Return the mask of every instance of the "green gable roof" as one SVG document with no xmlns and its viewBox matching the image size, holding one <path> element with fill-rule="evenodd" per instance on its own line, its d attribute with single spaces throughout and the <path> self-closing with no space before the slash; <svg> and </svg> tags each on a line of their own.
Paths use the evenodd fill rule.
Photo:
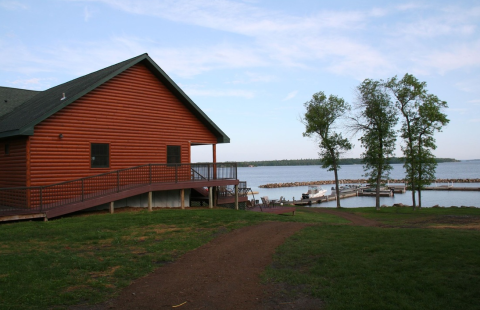
<svg viewBox="0 0 480 310">
<path fill-rule="evenodd" d="M 0 117 L 11 112 L 17 107 L 34 96 L 39 93 L 39 91 L 35 91 L 22 89 L 3 87 L 0 86 Z"/>
<path fill-rule="evenodd" d="M 7 88 L 0 89 L 0 99 L 3 99 L 2 94 L 10 94 L 11 102 L 7 99 L 10 104 L 3 107 L 0 104 L 0 138 L 5 137 L 23 135 L 34 135 L 34 126 L 73 102 L 134 65 L 142 63 L 148 67 L 151 71 L 217 138 L 217 143 L 229 143 L 230 139 L 178 86 L 146 53 L 138 56 L 89 74 L 51 88 L 41 92 L 37 92 Z"/>
</svg>

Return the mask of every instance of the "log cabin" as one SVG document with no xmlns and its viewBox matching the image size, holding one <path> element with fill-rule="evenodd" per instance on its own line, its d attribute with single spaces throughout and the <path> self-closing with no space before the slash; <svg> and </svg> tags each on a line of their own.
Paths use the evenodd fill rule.
<svg viewBox="0 0 480 310">
<path fill-rule="evenodd" d="M 80 210 L 108 204 L 113 212 L 113 207 L 131 206 L 162 207 L 188 207 L 195 196 L 209 205 L 220 203 L 216 194 L 222 189 L 221 198 L 238 208 L 238 181 L 236 163 L 216 163 L 216 144 L 230 142 L 229 138 L 180 88 L 146 53 L 138 56 L 45 90 L 39 91 L 0 87 L 0 215 L 53 217 Z M 198 145 L 212 145 L 212 163 L 191 164 L 191 149 Z M 236 194 L 228 198 L 227 191 Z"/>
</svg>

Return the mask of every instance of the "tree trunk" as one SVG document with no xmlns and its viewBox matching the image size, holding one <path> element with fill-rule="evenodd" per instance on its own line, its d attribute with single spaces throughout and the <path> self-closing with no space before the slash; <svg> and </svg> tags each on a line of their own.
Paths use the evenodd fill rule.
<svg viewBox="0 0 480 310">
<path fill-rule="evenodd" d="M 410 185 L 412 186 L 412 198 L 413 208 L 414 212 L 416 208 L 416 203 L 415 194 L 416 190 L 415 192 L 413 185 L 414 187 L 414 184 Z"/>
<path fill-rule="evenodd" d="M 381 175 L 381 169 L 377 175 L 376 184 L 376 210 L 380 210 L 380 189 Z"/>
<path fill-rule="evenodd" d="M 338 179 L 337 166 L 336 164 L 333 165 L 335 180 L 336 190 L 336 194 L 337 208 L 341 208 L 340 199 L 339 181 Z"/>
<path fill-rule="evenodd" d="M 412 155 L 411 168 L 411 170 L 412 176 L 410 180 L 411 184 L 412 198 L 413 211 L 414 210 L 416 209 L 416 203 L 415 192 L 416 194 L 415 185 L 415 172 L 416 166 L 413 165 L 415 165 L 415 161 Z M 413 149 L 411 152 L 412 152 L 413 155 Z"/>
<path fill-rule="evenodd" d="M 422 190 L 418 189 L 418 208 L 419 210 L 422 206 L 421 205 L 421 191 Z"/>
</svg>

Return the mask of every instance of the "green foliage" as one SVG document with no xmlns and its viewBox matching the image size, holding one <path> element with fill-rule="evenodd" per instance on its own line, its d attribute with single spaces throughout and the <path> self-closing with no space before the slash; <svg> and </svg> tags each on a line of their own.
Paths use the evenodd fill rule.
<svg viewBox="0 0 480 310">
<path fill-rule="evenodd" d="M 365 79 L 358 88 L 358 103 L 357 107 L 359 114 L 352 120 L 355 122 L 353 126 L 355 130 L 363 133 L 360 139 L 361 143 L 365 150 L 362 154 L 362 158 L 364 163 L 365 176 L 368 177 L 370 182 L 377 185 L 376 206 L 378 210 L 380 206 L 379 192 L 381 179 L 386 179 L 392 167 L 390 163 L 390 157 L 392 157 L 395 147 L 396 136 L 394 128 L 398 120 L 392 103 L 390 97 L 385 88 L 380 81 Z"/>
<path fill-rule="evenodd" d="M 346 112 L 350 110 L 350 105 L 340 98 L 331 94 L 328 98 L 322 91 L 314 94 L 312 99 L 304 104 L 306 111 L 302 121 L 306 128 L 303 134 L 306 137 L 314 137 L 319 139 L 320 159 L 322 163 L 322 167 L 334 172 L 337 192 L 337 196 L 339 196 L 338 175 L 339 164 L 340 155 L 351 149 L 352 145 L 347 138 L 343 138 L 341 133 L 334 131 L 335 124 Z M 336 207 L 340 208 L 340 201 L 338 198 Z"/>
<path fill-rule="evenodd" d="M 444 113 L 440 112 L 447 107 L 446 101 L 442 101 L 436 96 L 428 93 L 426 89 L 426 82 L 421 82 L 412 75 L 407 74 L 399 81 L 396 76 L 388 80 L 385 85 L 392 93 L 396 99 L 396 105 L 403 117 L 402 125 L 400 133 L 404 143 L 402 150 L 406 159 L 404 166 L 406 170 L 406 177 L 408 180 L 408 185 L 412 192 L 412 199 L 414 210 L 416 206 L 415 191 L 418 191 L 419 201 L 419 205 L 421 208 L 421 190 L 435 180 L 435 173 L 436 165 L 435 156 L 431 153 L 436 147 L 435 140 L 433 136 L 436 131 L 440 131 L 449 121 Z"/>
</svg>

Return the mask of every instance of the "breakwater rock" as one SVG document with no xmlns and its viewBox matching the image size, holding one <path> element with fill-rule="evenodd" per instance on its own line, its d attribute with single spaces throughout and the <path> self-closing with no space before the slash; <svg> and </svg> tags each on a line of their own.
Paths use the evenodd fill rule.
<svg viewBox="0 0 480 310">
<path fill-rule="evenodd" d="M 320 185 L 335 184 L 335 180 L 324 180 L 322 181 L 295 182 L 281 183 L 272 183 L 258 186 L 261 188 L 272 188 L 293 187 L 314 185 Z M 480 183 L 480 177 L 475 179 L 437 179 L 436 182 L 439 183 Z M 364 179 L 343 179 L 338 181 L 341 184 L 364 184 L 368 183 L 368 180 Z M 389 179 L 388 183 L 405 183 L 405 179 Z M 385 180 L 382 182 L 387 183 L 387 180 Z"/>
</svg>

